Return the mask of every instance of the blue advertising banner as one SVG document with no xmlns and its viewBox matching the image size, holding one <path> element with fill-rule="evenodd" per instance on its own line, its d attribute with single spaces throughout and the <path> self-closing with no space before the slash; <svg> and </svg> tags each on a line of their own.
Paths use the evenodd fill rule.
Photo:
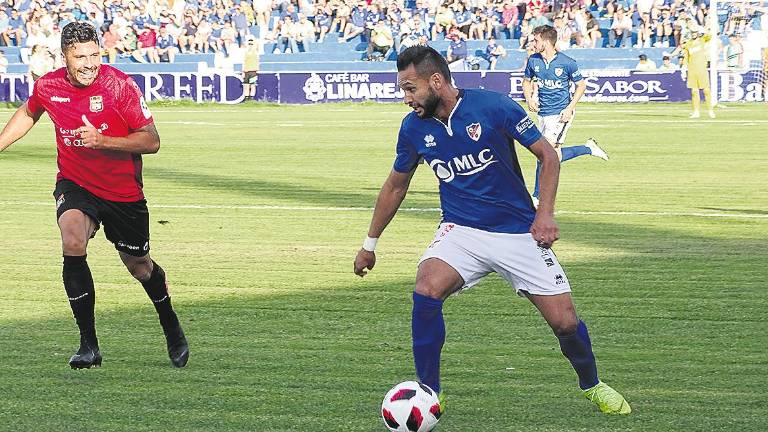
<svg viewBox="0 0 768 432">
<path fill-rule="evenodd" d="M 395 72 L 263 73 L 259 75 L 256 100 L 295 104 L 347 101 L 369 101 L 396 102 L 402 100 L 403 94 L 397 85 Z M 584 70 L 583 74 L 587 83 L 587 89 L 583 100 L 594 102 L 651 102 L 655 101 L 678 102 L 690 100 L 691 95 L 681 71 L 665 72 L 646 72 L 623 70 Z M 136 73 L 131 75 L 143 92 L 147 101 L 188 99 L 196 102 L 241 103 L 244 99 L 240 74 L 234 73 L 209 74 L 191 73 Z M 522 100 L 523 72 L 495 71 L 469 71 L 453 73 L 455 84 L 461 88 L 483 88 L 506 94 L 517 100 Z M 719 101 L 765 101 L 764 78 L 759 71 L 728 72 L 720 72 L 718 97 Z M 14 102 L 27 100 L 33 86 L 27 74 L 2 74 L 0 78 L 0 101 Z"/>
</svg>

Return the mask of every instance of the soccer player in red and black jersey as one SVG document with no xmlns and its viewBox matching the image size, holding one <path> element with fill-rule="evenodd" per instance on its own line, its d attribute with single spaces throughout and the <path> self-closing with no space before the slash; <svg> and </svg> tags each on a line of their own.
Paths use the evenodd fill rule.
<svg viewBox="0 0 768 432">
<path fill-rule="evenodd" d="M 65 58 L 65 67 L 46 74 L 35 83 L 33 93 L 25 104 L 18 109 L 0 134 L 0 152 L 23 137 L 46 111 L 54 124 L 58 154 L 58 173 L 54 194 L 63 250 L 63 282 L 80 334 L 80 347 L 68 362 L 72 368 L 88 368 L 101 365 L 102 359 L 95 330 L 94 309 L 95 296 L 93 279 L 86 260 L 86 250 L 89 241 L 102 224 L 107 239 L 112 242 L 131 275 L 139 281 L 154 304 L 166 338 L 169 357 L 175 367 L 185 367 L 189 354 L 188 343 L 171 304 L 164 271 L 149 255 L 149 215 L 142 188 L 142 155 L 159 151 L 160 139 L 151 114 L 142 97 L 141 91 L 130 77 L 113 67 L 101 64 L 99 40 L 95 28 L 86 22 L 73 22 L 63 28 L 60 46 Z"/>
</svg>

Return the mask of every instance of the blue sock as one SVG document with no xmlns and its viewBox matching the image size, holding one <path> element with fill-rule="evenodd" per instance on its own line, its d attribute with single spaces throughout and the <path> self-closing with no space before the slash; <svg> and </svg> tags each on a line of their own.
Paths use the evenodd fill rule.
<svg viewBox="0 0 768 432">
<path fill-rule="evenodd" d="M 413 354 L 418 379 L 436 392 L 440 393 L 440 356 L 442 347 L 445 340 L 445 326 L 442 313 L 443 300 L 430 298 L 414 292 L 413 297 L 412 326 Z"/>
<path fill-rule="evenodd" d="M 564 356 L 568 358 L 577 374 L 579 378 L 579 384 L 581 389 L 585 390 L 595 386 L 599 383 L 595 358 L 592 350 L 591 343 L 586 325 L 580 319 L 576 332 L 570 335 L 564 336 L 558 336 L 561 349 Z"/>
<path fill-rule="evenodd" d="M 537 161 L 535 176 L 534 191 L 532 195 L 533 197 L 538 198 L 539 194 L 539 180 L 541 168 L 541 162 Z"/>
<path fill-rule="evenodd" d="M 561 147 L 562 156 L 561 163 L 566 161 L 583 155 L 587 155 L 591 154 L 590 148 L 584 145 L 579 145 L 581 146 Z"/>
</svg>

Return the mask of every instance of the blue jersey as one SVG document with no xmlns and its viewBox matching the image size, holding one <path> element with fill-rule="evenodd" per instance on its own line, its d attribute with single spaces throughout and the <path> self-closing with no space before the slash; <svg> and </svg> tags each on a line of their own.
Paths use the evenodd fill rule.
<svg viewBox="0 0 768 432">
<path fill-rule="evenodd" d="M 583 78 L 575 60 L 558 51 L 552 62 L 547 63 L 540 53 L 535 53 L 529 57 L 525 71 L 525 78 L 534 80 L 538 85 L 540 116 L 558 115 L 571 102 L 570 83 L 580 82 Z"/>
<path fill-rule="evenodd" d="M 520 105 L 505 95 L 484 90 L 461 90 L 456 106 L 445 124 L 435 118 L 421 119 L 413 111 L 403 120 L 398 137 L 397 156 L 393 167 L 395 171 L 405 173 L 414 170 L 422 157 L 438 178 L 443 221 L 492 232 L 511 233 L 528 233 L 536 213 L 521 172 L 513 141 L 515 140 L 527 148 L 540 139 L 541 133 Z"/>
</svg>

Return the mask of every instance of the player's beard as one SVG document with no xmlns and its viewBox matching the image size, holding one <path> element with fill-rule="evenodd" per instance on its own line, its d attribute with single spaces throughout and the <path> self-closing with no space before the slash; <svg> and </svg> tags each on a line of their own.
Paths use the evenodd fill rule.
<svg viewBox="0 0 768 432">
<path fill-rule="evenodd" d="M 419 106 L 422 110 L 422 114 L 416 114 L 423 119 L 433 117 L 436 110 L 440 102 L 440 99 L 436 92 L 430 87 L 428 90 L 428 94 L 426 99 L 425 99 L 424 103 L 417 105 L 417 109 Z"/>
</svg>

